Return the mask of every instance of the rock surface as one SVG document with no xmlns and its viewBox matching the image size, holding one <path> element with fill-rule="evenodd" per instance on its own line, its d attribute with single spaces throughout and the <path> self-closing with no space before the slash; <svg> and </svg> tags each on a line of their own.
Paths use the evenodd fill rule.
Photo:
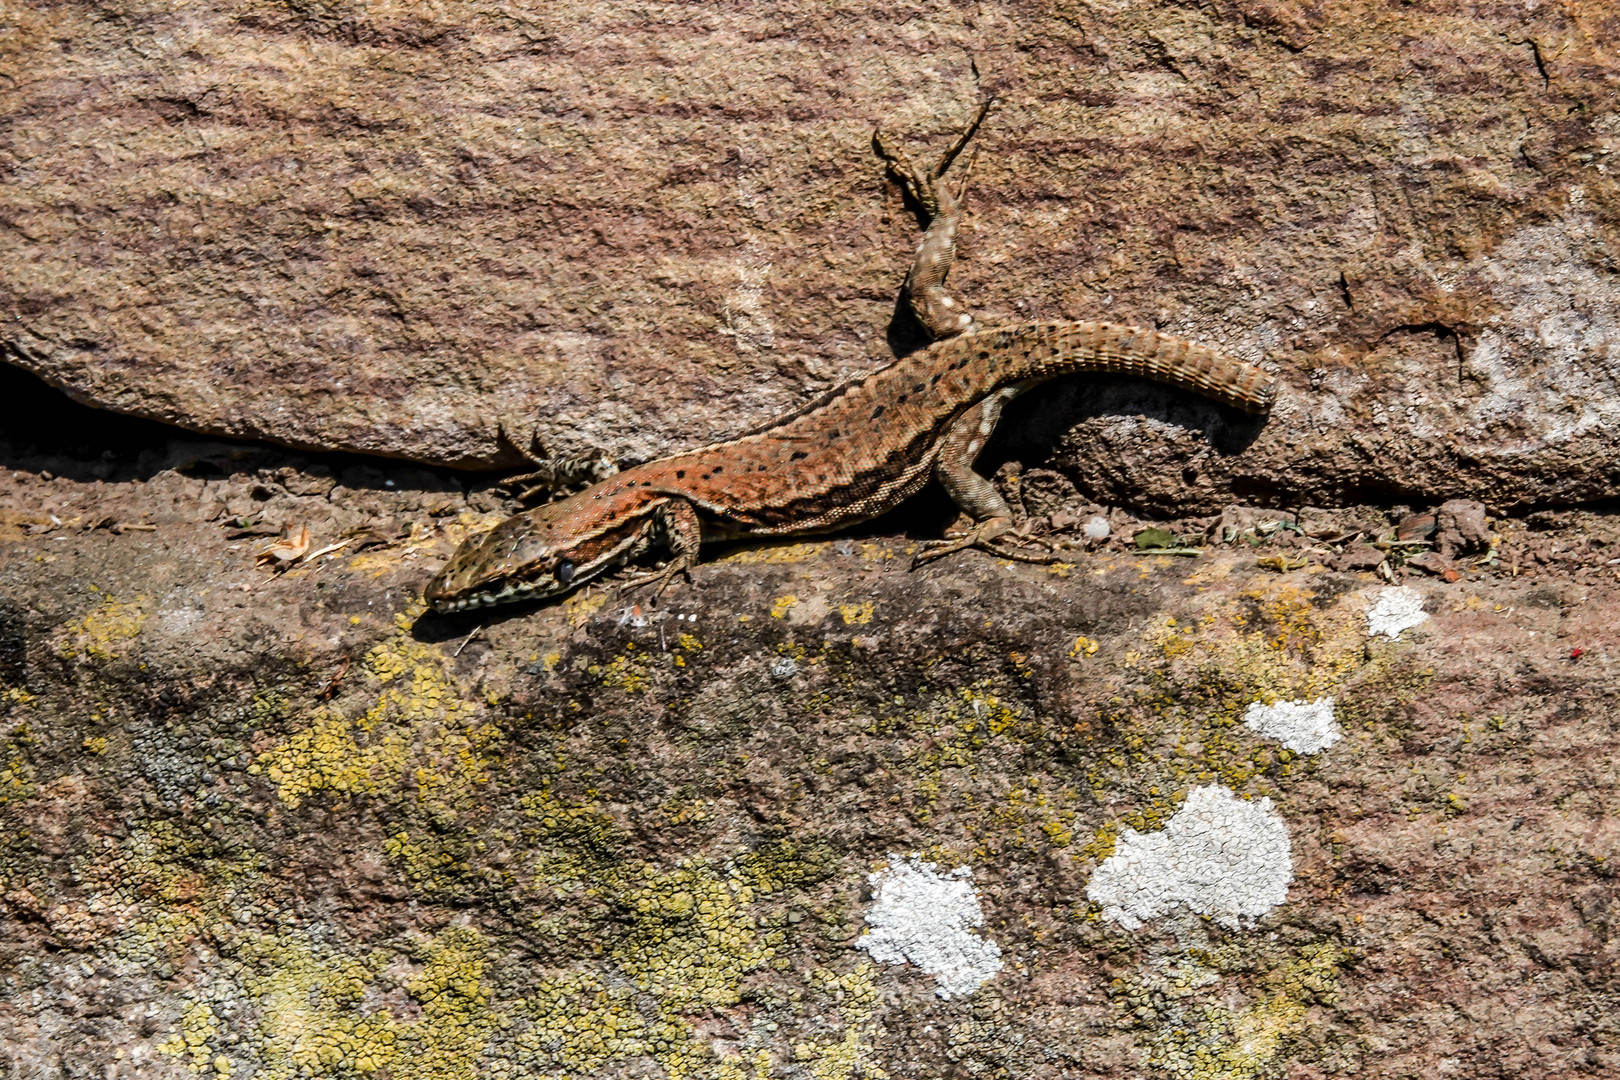
<svg viewBox="0 0 1620 1080">
<path fill-rule="evenodd" d="M 964 121 L 978 94 L 969 58 L 1003 101 L 983 135 L 956 291 L 989 322 L 1097 318 L 1157 325 L 1276 367 L 1286 384 L 1275 418 L 1259 432 L 1200 402 L 1132 382 L 1077 380 L 1017 415 L 1057 448 L 1052 464 L 1090 498 L 1179 512 L 1212 511 L 1235 496 L 1272 505 L 1469 496 L 1502 508 L 1602 498 L 1617 484 L 1620 204 L 1610 152 L 1620 141 L 1620 18 L 1612 4 L 1334 3 L 861 5 L 383 4 L 255 0 L 241 4 L 70 4 L 15 8 L 0 44 L 0 337 L 6 356 L 87 402 L 196 430 L 474 468 L 515 464 L 515 442 L 644 458 L 745 429 L 888 357 L 882 334 L 915 232 L 866 145 L 877 122 L 921 146 Z"/>
<path fill-rule="evenodd" d="M 473 622 L 420 616 L 419 586 L 460 535 L 500 512 L 492 495 L 442 473 L 187 440 L 150 426 L 51 411 L 40 396 L 22 400 L 48 448 L 0 444 L 0 1060 L 19 1078 L 691 1078 L 699 1080 L 918 1078 L 1570 1077 L 1620 1074 L 1616 797 L 1620 520 L 1570 511 L 1490 523 L 1494 556 L 1460 557 L 1457 583 L 1405 572 L 1388 539 L 1408 509 L 1367 507 L 1286 517 L 1245 508 L 1155 527 L 1200 557 L 1132 553 L 1142 524 L 1111 510 L 1111 535 L 1052 570 L 964 554 L 909 573 L 904 529 L 722 554 L 655 608 L 604 592 Z M 1327 700 L 1340 738 L 1319 753 L 1295 754 L 1245 722 L 1254 703 Z M 1103 863 L 1175 828 L 1176 864 L 1133 876 L 1131 931 L 1086 897 Z M 311 530 L 311 554 L 348 537 L 348 545 L 277 575 L 254 560 L 286 526 Z M 1387 552 L 1379 571 L 1331 571 L 1335 547 Z M 1166 872 L 1207 918 L 1144 894 Z M 1062 518 L 1076 527 L 1102 511 L 1072 504 Z M 909 872 L 913 897 L 877 895 Z M 1002 480 L 1030 500 L 1036 476 Z"/>
<path fill-rule="evenodd" d="M 1098 4 L 931 6 L 373 4 L 254 0 L 239 5 L 71 4 L 10 10 L 0 42 L 0 339 L 9 358 L 93 405 L 261 443 L 218 442 L 68 403 L 11 368 L 0 377 L 0 1066 L 23 1078 L 899 1080 L 1620 1075 L 1616 697 L 1620 696 L 1620 518 L 1548 505 L 1612 493 L 1616 413 L 1616 17 L 1610 4 Z M 914 227 L 864 146 L 874 123 L 937 142 L 974 104 L 972 60 L 1004 101 L 984 134 L 956 291 L 988 321 L 1100 317 L 1159 325 L 1277 367 L 1286 391 L 1265 427 L 1126 380 L 1075 380 L 1018 407 L 988 464 L 1004 497 L 1071 561 L 1048 569 L 962 554 L 910 573 L 909 554 L 953 512 L 928 496 L 856 535 L 716 552 L 660 604 L 603 590 L 473 620 L 423 615 L 419 588 L 459 539 L 511 509 L 472 469 L 513 463 L 516 441 L 645 457 L 749 426 L 877 363 Z M 307 529 L 310 546 L 279 570 L 260 553 Z"/>
</svg>

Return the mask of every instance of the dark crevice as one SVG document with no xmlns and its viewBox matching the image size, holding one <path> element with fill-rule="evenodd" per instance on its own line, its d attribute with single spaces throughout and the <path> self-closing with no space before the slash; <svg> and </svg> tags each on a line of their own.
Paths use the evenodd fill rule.
<svg viewBox="0 0 1620 1080">
<path fill-rule="evenodd" d="M 1432 334 L 1443 340 L 1449 339 L 1455 351 L 1459 384 L 1463 381 L 1466 364 L 1466 345 L 1463 333 L 1448 325 L 1437 321 L 1402 324 L 1386 329 L 1380 336 L 1380 342 L 1386 342 L 1397 333 Z"/>
<path fill-rule="evenodd" d="M 1535 39 L 1524 39 L 1514 43 L 1521 45 L 1526 45 L 1530 48 L 1535 65 L 1542 79 L 1544 89 L 1550 88 L 1550 76 L 1538 43 Z"/>
<path fill-rule="evenodd" d="M 201 435 L 156 421 L 121 414 L 83 404 L 32 374 L 10 364 L 0 363 L 0 401 L 7 403 L 0 415 L 0 468 L 59 475 L 80 483 L 144 481 L 168 469 L 203 479 L 289 466 L 342 477 L 346 486 L 396 490 L 465 491 L 490 485 L 497 473 L 473 473 L 366 454 L 293 450 L 270 443 Z"/>
<path fill-rule="evenodd" d="M 1542 172 L 1540 165 L 1531 157 L 1525 144 L 1521 143 L 1518 148 L 1518 154 L 1527 167 L 1538 174 Z"/>
<path fill-rule="evenodd" d="M 1345 272 L 1341 270 L 1338 281 L 1341 297 L 1348 310 L 1353 311 L 1355 310 L 1350 286 Z"/>
</svg>

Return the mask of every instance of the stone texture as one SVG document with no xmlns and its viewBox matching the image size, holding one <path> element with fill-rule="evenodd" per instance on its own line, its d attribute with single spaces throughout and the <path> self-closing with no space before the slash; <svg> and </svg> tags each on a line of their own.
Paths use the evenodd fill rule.
<svg viewBox="0 0 1620 1080">
<path fill-rule="evenodd" d="M 1277 368 L 1286 385 L 1276 416 L 1261 430 L 1196 401 L 1134 383 L 1078 379 L 1015 415 L 1056 448 L 1051 464 L 1091 499 L 1190 513 L 1233 501 L 1331 505 L 1370 499 L 1474 497 L 1499 508 L 1603 498 L 1616 484 L 1617 194 L 1610 154 L 1620 137 L 1620 17 L 1610 3 L 1095 3 L 692 5 L 282 2 L 230 5 L 123 3 L 14 6 L 0 44 L 0 338 L 9 357 L 85 401 L 202 431 L 477 468 L 515 462 L 509 439 L 644 458 L 750 427 L 887 357 L 883 333 L 915 232 L 866 145 L 878 121 L 911 140 L 941 139 L 974 105 L 970 57 L 1003 102 L 983 136 L 956 291 L 989 322 L 1109 317 L 1183 333 Z"/>
<path fill-rule="evenodd" d="M 0 33 L 0 323 L 8 357 L 93 404 L 209 432 L 474 469 L 512 461 L 496 432 L 643 457 L 745 427 L 877 362 L 913 228 L 864 147 L 872 123 L 938 139 L 972 107 L 970 56 L 1006 100 L 985 136 L 957 288 L 988 320 L 1106 317 L 1159 324 L 1277 366 L 1288 389 L 1263 428 L 1137 383 L 1079 379 L 1021 406 L 991 461 L 1001 491 L 1073 558 L 1049 570 L 966 554 L 908 573 L 909 554 L 951 514 L 936 496 L 849 537 L 717 552 L 659 605 L 601 590 L 472 622 L 422 616 L 419 588 L 459 539 L 511 509 L 482 479 L 444 468 L 205 439 L 66 403 L 11 369 L 0 382 L 0 1064 L 17 1077 L 796 1080 L 1620 1075 L 1615 894 L 1620 520 L 1556 505 L 1612 492 L 1615 349 L 1615 16 L 1600 4 L 812 5 L 365 5 L 297 3 L 11 6 Z M 1176 910 L 1126 932 L 1086 896 L 1119 837 L 1160 832 L 1201 786 L 1269 803 L 1288 828 L 1287 900 L 1236 930 Z M 946 1001 L 929 973 L 860 951 L 876 869 L 908 859 L 967 868 L 1001 970 Z M 1331 699 L 1344 738 L 1306 758 L 1243 726 L 1251 704 Z M 255 559 L 280 533 L 308 528 L 317 559 L 277 574 Z M 1408 598 L 1404 627 L 1368 636 L 1385 590 Z M 1200 556 L 1135 553 L 1149 526 Z"/>
<path fill-rule="evenodd" d="M 0 1061 L 16 1077 L 470 1080 L 475 1077 L 734 1080 L 1192 1078 L 1620 1075 L 1616 799 L 1620 519 L 1569 510 L 1492 523 L 1497 562 L 1460 559 L 1461 581 L 1404 575 L 1429 619 L 1389 640 L 1367 636 L 1383 575 L 1325 570 L 1333 549 L 1387 533 L 1406 507 L 1308 512 L 1296 531 L 1253 509 L 1161 524 L 1178 537 L 1234 530 L 1195 559 L 1129 553 L 1140 522 L 1113 510 L 1114 536 L 1053 571 L 964 554 L 911 573 L 901 528 L 808 544 L 736 549 L 704 564 L 658 608 L 604 592 L 473 622 L 420 617 L 419 587 L 460 536 L 500 513 L 490 493 L 402 463 L 382 468 L 176 437 L 155 425 L 104 422 L 4 383 L 44 448 L 0 443 Z M 1239 930 L 1174 912 L 1128 932 L 1104 918 L 1086 890 L 1121 836 L 1163 831 L 1194 789 L 1217 786 L 1271 807 L 1286 825 L 1293 876 L 1283 902 Z M 913 964 L 875 963 L 857 946 L 874 906 L 872 871 L 912 854 L 945 870 L 965 865 L 1002 968 L 975 991 L 941 1000 L 935 977 Z M 1332 697 L 1343 740 L 1302 758 L 1243 725 L 1250 703 Z M 275 575 L 253 557 L 284 526 L 308 527 L 318 548 L 345 536 L 384 538 Z"/>
</svg>

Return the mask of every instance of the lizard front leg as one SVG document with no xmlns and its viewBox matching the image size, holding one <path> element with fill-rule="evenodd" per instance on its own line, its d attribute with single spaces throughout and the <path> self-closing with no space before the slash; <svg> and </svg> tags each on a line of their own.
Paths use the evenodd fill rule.
<svg viewBox="0 0 1620 1080">
<path fill-rule="evenodd" d="M 972 517 L 976 523 L 962 536 L 926 543 L 913 561 L 914 567 L 971 547 L 1017 561 L 1048 563 L 1056 561 L 1056 556 L 1013 548 L 996 541 L 1010 534 L 1021 538 L 1024 530 L 1015 526 L 1012 511 L 990 480 L 975 470 L 974 465 L 998 423 L 1004 405 L 1029 387 L 1027 383 L 1003 388 L 976 403 L 955 420 L 939 442 L 934 470 L 936 477 L 958 507 Z"/>
<path fill-rule="evenodd" d="M 960 334 L 971 328 L 974 320 L 943 288 L 956 256 L 955 242 L 973 159 L 963 168 L 957 190 L 953 193 L 943 177 L 972 137 L 996 99 L 992 96 L 984 101 L 969 124 L 931 170 L 918 170 L 903 153 L 886 142 L 880 129 L 874 133 L 874 146 L 916 204 L 925 230 L 903 288 L 906 303 L 922 328 L 935 340 Z"/>
<path fill-rule="evenodd" d="M 693 504 L 681 498 L 672 498 L 655 512 L 653 522 L 654 540 L 663 544 L 671 554 L 669 560 L 658 569 L 625 581 L 620 587 L 623 592 L 646 584 L 657 583 L 653 596 L 660 596 L 676 575 L 682 575 L 690 583 L 692 579 L 691 568 L 697 561 L 701 544 L 701 523 Z"/>
</svg>

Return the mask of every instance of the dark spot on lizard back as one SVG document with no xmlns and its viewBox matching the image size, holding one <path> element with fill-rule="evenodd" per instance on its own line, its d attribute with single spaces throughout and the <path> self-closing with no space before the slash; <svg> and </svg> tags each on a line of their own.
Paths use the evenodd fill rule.
<svg viewBox="0 0 1620 1080">
<path fill-rule="evenodd" d="M 872 411 L 871 418 L 875 420 L 879 418 L 884 414 L 885 406 L 880 404 Z"/>
<path fill-rule="evenodd" d="M 807 452 L 801 450 L 799 451 L 794 451 L 789 458 L 794 461 L 801 460 L 808 456 Z"/>
<path fill-rule="evenodd" d="M 908 399 L 908 394 L 902 394 L 897 396 L 896 401 L 897 406 L 905 404 Z"/>
<path fill-rule="evenodd" d="M 685 475 L 685 470 L 681 469 L 676 471 L 675 475 L 677 479 L 684 479 Z"/>
</svg>

